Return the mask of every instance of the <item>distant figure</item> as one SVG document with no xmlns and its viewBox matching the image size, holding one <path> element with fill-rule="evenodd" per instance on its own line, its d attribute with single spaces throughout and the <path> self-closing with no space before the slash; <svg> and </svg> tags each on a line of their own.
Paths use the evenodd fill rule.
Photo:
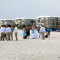
<svg viewBox="0 0 60 60">
<path fill-rule="evenodd" d="M 40 30 L 40 27 L 39 25 L 37 31 L 38 29 L 38 34 Z"/>
<path fill-rule="evenodd" d="M 5 32 L 6 36 L 5 39 L 8 40 L 8 30 L 7 32 L 8 25 L 6 25 L 6 29 Z"/>
<path fill-rule="evenodd" d="M 14 30 L 16 41 L 18 40 L 18 29 L 15 25 L 14 27 Z"/>
<path fill-rule="evenodd" d="M 50 32 L 51 32 L 49 28 L 46 29 L 47 34 L 46 34 L 49 38 L 50 36 Z"/>
<path fill-rule="evenodd" d="M 34 39 L 38 39 L 39 38 L 39 34 L 37 30 L 36 29 L 32 29 L 32 33 L 30 37 L 30 38 Z"/>
<path fill-rule="evenodd" d="M 22 33 L 23 39 L 26 39 L 27 38 L 26 29 L 27 28 L 23 28 Z"/>
<path fill-rule="evenodd" d="M 12 32 L 11 27 L 10 25 L 7 25 L 6 30 L 6 36 L 7 40 L 11 40 L 11 30 Z"/>
<path fill-rule="evenodd" d="M 11 26 L 11 31 L 12 29 L 11 34 L 11 40 L 13 40 L 13 32 L 14 28 L 15 27 Z"/>
<path fill-rule="evenodd" d="M 34 39 L 38 39 L 39 38 L 39 34 L 37 30 L 35 25 L 32 26 L 32 31 L 30 37 L 30 38 Z"/>
<path fill-rule="evenodd" d="M 42 39 L 45 39 L 45 33 L 46 31 L 44 26 L 42 25 L 41 29 L 40 27 L 40 32 L 42 36 Z"/>
<path fill-rule="evenodd" d="M 1 29 L 1 40 L 5 41 L 4 40 L 5 34 L 5 29 L 4 25 L 2 25 L 0 31 Z"/>
<path fill-rule="evenodd" d="M 28 26 L 26 26 L 26 30 L 27 38 L 29 38 L 30 34 L 30 27 Z"/>
</svg>

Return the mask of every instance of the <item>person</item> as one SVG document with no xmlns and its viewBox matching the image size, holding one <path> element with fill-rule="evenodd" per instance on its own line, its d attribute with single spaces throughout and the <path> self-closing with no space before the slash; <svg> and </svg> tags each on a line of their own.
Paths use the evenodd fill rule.
<svg viewBox="0 0 60 60">
<path fill-rule="evenodd" d="M 6 34 L 5 32 L 4 38 L 6 41 Z M 4 25 L 5 30 L 6 32 L 6 25 Z"/>
<path fill-rule="evenodd" d="M 27 38 L 29 38 L 30 34 L 30 27 L 28 26 L 26 26 L 26 30 Z"/>
<path fill-rule="evenodd" d="M 5 41 L 4 40 L 5 34 L 5 29 L 4 25 L 2 25 L 0 31 L 1 29 L 1 40 Z"/>
<path fill-rule="evenodd" d="M 14 30 L 13 26 L 11 26 L 11 38 L 13 41 L 13 30 Z"/>
<path fill-rule="evenodd" d="M 40 27 L 39 25 L 37 31 L 38 29 L 38 34 L 40 30 Z"/>
<path fill-rule="evenodd" d="M 50 32 L 51 32 L 49 28 L 46 29 L 47 34 L 46 34 L 49 38 L 50 36 Z"/>
<path fill-rule="evenodd" d="M 11 29 L 10 25 L 7 25 L 6 28 L 6 32 L 5 30 L 6 34 L 6 38 L 7 40 L 11 40 Z"/>
<path fill-rule="evenodd" d="M 34 39 L 38 39 L 39 38 L 39 34 L 36 28 L 36 26 L 33 26 L 32 28 L 32 32 L 30 38 Z"/>
<path fill-rule="evenodd" d="M 26 29 L 27 28 L 23 28 L 22 33 L 23 39 L 26 39 L 27 38 Z"/>
<path fill-rule="evenodd" d="M 42 25 L 40 29 L 40 34 L 41 32 L 42 39 L 45 39 L 45 33 L 46 31 L 44 26 Z"/>
<path fill-rule="evenodd" d="M 7 33 L 6 28 L 9 26 L 5 25 L 5 40 L 7 40 Z"/>
<path fill-rule="evenodd" d="M 18 40 L 18 30 L 17 26 L 14 26 L 14 30 L 16 41 Z"/>
</svg>

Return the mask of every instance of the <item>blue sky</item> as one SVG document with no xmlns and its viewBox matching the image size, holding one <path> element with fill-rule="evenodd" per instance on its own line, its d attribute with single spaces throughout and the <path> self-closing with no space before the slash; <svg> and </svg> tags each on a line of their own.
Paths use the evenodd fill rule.
<svg viewBox="0 0 60 60">
<path fill-rule="evenodd" d="M 59 8 L 60 4 L 60 0 L 0 0 L 0 19 L 9 19 L 22 18 L 36 18 L 38 16 L 60 16 L 60 6 Z"/>
</svg>

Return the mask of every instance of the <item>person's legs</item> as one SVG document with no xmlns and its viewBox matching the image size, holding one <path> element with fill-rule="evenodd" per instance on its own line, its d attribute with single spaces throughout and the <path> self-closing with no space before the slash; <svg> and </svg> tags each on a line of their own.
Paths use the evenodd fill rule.
<svg viewBox="0 0 60 60">
<path fill-rule="evenodd" d="M 23 39 L 25 39 L 25 36 L 23 36 Z"/>
<path fill-rule="evenodd" d="M 13 40 L 13 32 L 11 32 L 11 40 Z"/>
<path fill-rule="evenodd" d="M 45 39 L 44 32 L 42 32 L 42 39 Z"/>
<path fill-rule="evenodd" d="M 6 40 L 8 40 L 8 31 L 6 34 Z"/>
<path fill-rule="evenodd" d="M 4 38 L 6 41 L 6 33 L 4 33 Z"/>
<path fill-rule="evenodd" d="M 18 40 L 17 35 L 17 33 L 15 33 L 15 37 L 17 41 Z"/>
<path fill-rule="evenodd" d="M 48 37 L 50 37 L 50 32 L 48 32 Z"/>
<path fill-rule="evenodd" d="M 29 39 L 29 36 L 27 36 L 27 39 Z"/>
<path fill-rule="evenodd" d="M 7 39 L 10 40 L 10 33 L 8 31 L 7 35 Z"/>
<path fill-rule="evenodd" d="M 12 32 L 9 32 L 9 35 L 11 41 L 12 39 Z"/>
<path fill-rule="evenodd" d="M 2 31 L 1 36 L 1 40 L 5 41 L 4 40 L 4 33 Z"/>
<path fill-rule="evenodd" d="M 3 33 L 3 38 L 2 36 L 4 42 L 5 33 Z"/>
<path fill-rule="evenodd" d="M 39 39 L 41 37 L 41 33 L 39 33 Z"/>
<path fill-rule="evenodd" d="M 1 41 L 2 39 L 3 34 L 1 32 Z"/>
<path fill-rule="evenodd" d="M 26 39 L 26 36 L 23 36 L 23 39 Z"/>
</svg>

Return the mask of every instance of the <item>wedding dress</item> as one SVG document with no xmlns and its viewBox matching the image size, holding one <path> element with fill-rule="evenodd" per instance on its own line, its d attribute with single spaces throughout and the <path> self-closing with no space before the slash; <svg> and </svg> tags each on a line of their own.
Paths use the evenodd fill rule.
<svg viewBox="0 0 60 60">
<path fill-rule="evenodd" d="M 33 39 L 38 39 L 39 38 L 39 34 L 37 30 L 35 29 L 33 29 L 31 33 L 31 36 L 29 36 Z"/>
</svg>

